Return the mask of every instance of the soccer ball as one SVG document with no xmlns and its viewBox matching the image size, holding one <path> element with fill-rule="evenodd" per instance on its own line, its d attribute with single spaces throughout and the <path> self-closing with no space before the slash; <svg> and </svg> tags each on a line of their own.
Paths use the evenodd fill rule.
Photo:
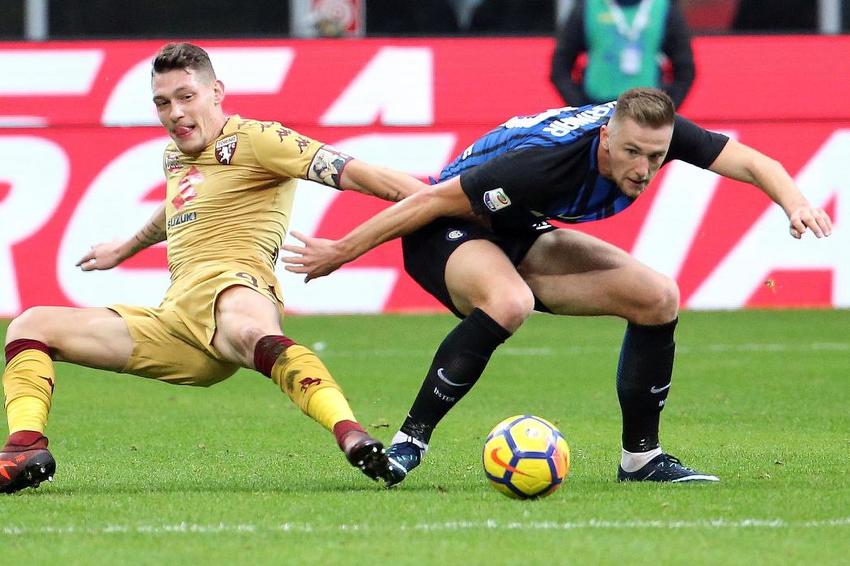
<svg viewBox="0 0 850 566">
<path fill-rule="evenodd" d="M 533 415 L 518 415 L 506 419 L 497 424 L 489 434 L 484 444 L 483 457 L 483 464 L 486 476 L 494 488 L 511 498 L 526 499 L 547 496 L 559 488 L 569 471 L 570 461 L 569 447 L 559 430 L 549 421 Z"/>
</svg>

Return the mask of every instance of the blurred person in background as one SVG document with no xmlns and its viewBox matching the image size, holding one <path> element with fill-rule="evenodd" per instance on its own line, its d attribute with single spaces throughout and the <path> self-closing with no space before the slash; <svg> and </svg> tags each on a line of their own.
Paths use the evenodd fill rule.
<svg viewBox="0 0 850 566">
<path fill-rule="evenodd" d="M 690 34 L 685 19 L 675 0 L 577 0 L 573 10 L 559 30 L 551 67 L 551 79 L 566 104 L 576 106 L 601 103 L 616 99 L 620 93 L 634 87 L 655 87 L 664 90 L 678 108 L 686 97 L 696 76 Z M 579 56 L 586 52 L 586 68 L 578 69 Z"/>
</svg>

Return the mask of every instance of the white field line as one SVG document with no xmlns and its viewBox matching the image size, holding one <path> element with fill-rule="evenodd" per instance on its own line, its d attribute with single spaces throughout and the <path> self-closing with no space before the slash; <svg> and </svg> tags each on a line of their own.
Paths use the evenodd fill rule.
<svg viewBox="0 0 850 566">
<path fill-rule="evenodd" d="M 726 344 L 677 345 L 676 353 L 680 355 L 697 354 L 710 354 L 735 352 L 746 353 L 758 352 L 781 353 L 844 352 L 850 352 L 850 342 L 815 342 L 813 343 L 786 344 L 780 343 L 748 343 Z M 617 344 L 608 346 L 517 347 L 505 346 L 497 350 L 497 355 L 514 356 L 557 356 L 608 353 L 606 354 L 618 354 L 621 347 Z M 322 343 L 316 343 L 311 347 L 323 357 L 357 358 L 380 357 L 387 358 L 398 357 L 402 358 L 428 356 L 433 355 L 434 350 L 400 348 L 390 349 L 337 350 Z"/>
<path fill-rule="evenodd" d="M 779 519 L 730 519 L 682 520 L 676 521 L 642 520 L 614 521 L 599 519 L 572 522 L 540 521 L 507 522 L 494 520 L 472 521 L 457 521 L 405 524 L 392 527 L 392 531 L 440 532 L 453 531 L 558 531 L 581 530 L 625 530 L 640 529 L 661 530 L 706 529 L 818 529 L 834 527 L 850 527 L 850 517 L 803 521 Z M 96 527 L 68 526 L 52 526 L 30 527 L 8 526 L 0 528 L 0 535 L 11 536 L 50 535 L 167 534 L 218 534 L 222 533 L 245 534 L 284 533 L 345 533 L 380 532 L 388 529 L 382 525 L 373 527 L 367 524 L 312 525 L 308 523 L 283 523 L 275 525 L 237 524 L 198 524 L 183 522 L 172 524 L 146 525 L 112 524 Z"/>
</svg>

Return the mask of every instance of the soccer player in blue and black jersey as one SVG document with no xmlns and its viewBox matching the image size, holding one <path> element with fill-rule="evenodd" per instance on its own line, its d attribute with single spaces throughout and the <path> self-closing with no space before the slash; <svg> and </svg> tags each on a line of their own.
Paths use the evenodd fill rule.
<svg viewBox="0 0 850 566">
<path fill-rule="evenodd" d="M 285 258 L 290 271 L 307 274 L 307 280 L 327 274 L 383 242 L 402 235 L 406 269 L 415 280 L 462 319 L 439 346 L 422 388 L 387 453 L 394 470 L 391 484 L 398 483 L 421 461 L 436 423 L 475 385 L 494 350 L 514 333 L 534 310 L 563 315 L 616 315 L 628 321 L 617 370 L 616 386 L 623 418 L 621 459 L 617 477 L 621 481 L 718 481 L 715 476 L 694 471 L 662 450 L 659 440 L 659 417 L 670 389 L 674 355 L 674 331 L 678 320 L 679 292 L 675 281 L 643 264 L 616 247 L 590 235 L 549 224 L 549 218 L 569 223 L 595 221 L 619 213 L 635 201 L 664 164 L 676 159 L 758 187 L 786 212 L 795 239 L 810 229 L 818 238 L 831 234 L 831 220 L 824 210 L 813 208 L 780 163 L 745 145 L 704 129 L 676 114 L 669 96 L 656 89 L 632 89 L 622 94 L 616 103 L 551 110 L 535 115 L 512 118 L 475 142 L 443 170 L 438 182 L 381 212 L 337 242 L 295 234 L 305 245 L 283 247 L 299 255 Z"/>
</svg>

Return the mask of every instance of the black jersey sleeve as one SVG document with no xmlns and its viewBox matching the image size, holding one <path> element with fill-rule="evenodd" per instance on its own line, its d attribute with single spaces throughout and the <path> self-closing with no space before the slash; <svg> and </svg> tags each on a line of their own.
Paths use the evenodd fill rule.
<svg viewBox="0 0 850 566">
<path fill-rule="evenodd" d="M 468 198 L 474 211 L 479 214 L 492 215 L 511 207 L 533 207 L 546 200 L 547 194 L 555 184 L 549 177 L 553 171 L 545 166 L 549 159 L 546 151 L 541 148 L 528 148 L 506 152 L 462 173 L 460 179 L 462 189 Z"/>
<path fill-rule="evenodd" d="M 675 160 L 681 160 L 704 169 L 711 165 L 725 146 L 729 138 L 725 135 L 709 131 L 697 125 L 691 121 L 677 114 L 675 117 L 673 134 L 670 147 L 663 163 Z"/>
</svg>

